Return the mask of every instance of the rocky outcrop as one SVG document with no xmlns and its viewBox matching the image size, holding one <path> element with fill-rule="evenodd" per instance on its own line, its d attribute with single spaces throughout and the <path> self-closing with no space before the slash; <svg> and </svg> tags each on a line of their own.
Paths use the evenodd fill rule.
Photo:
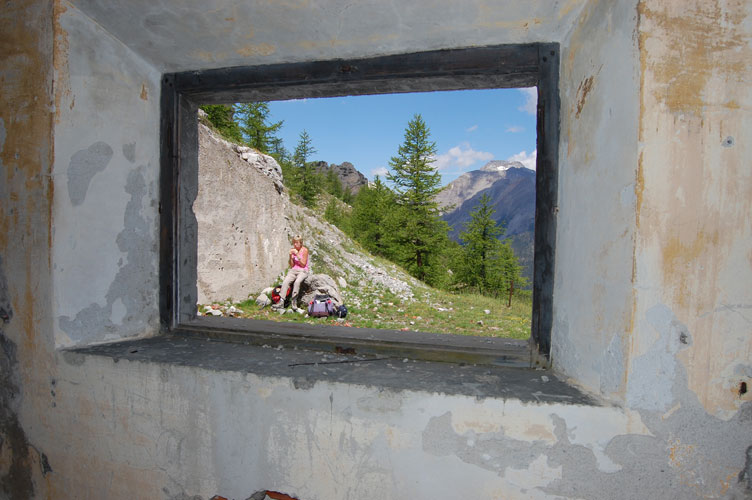
<svg viewBox="0 0 752 500">
<path fill-rule="evenodd" d="M 206 126 L 199 124 L 199 189 L 193 208 L 198 224 L 198 299 L 201 304 L 230 298 L 242 300 L 273 282 L 287 264 L 286 257 L 292 230 L 285 216 L 290 209 L 291 204 L 287 195 L 282 189 L 281 170 L 274 159 L 246 148 L 241 148 L 218 137 Z"/>
<path fill-rule="evenodd" d="M 343 190 L 348 191 L 355 196 L 363 186 L 367 185 L 368 181 L 366 177 L 360 172 L 349 162 L 344 162 L 338 165 L 334 163 L 330 165 L 323 161 L 320 161 L 316 163 L 316 171 L 325 175 L 330 170 L 334 171 L 342 184 Z"/>
<path fill-rule="evenodd" d="M 350 239 L 336 227 L 324 221 L 309 209 L 291 203 L 287 191 L 282 188 L 281 170 L 274 159 L 248 148 L 239 147 L 218 137 L 207 127 L 199 124 L 199 190 L 193 208 L 198 224 L 198 300 L 200 304 L 220 303 L 230 299 L 237 301 L 260 297 L 259 292 L 281 281 L 287 266 L 287 255 L 292 235 L 301 234 L 310 251 L 312 272 L 327 277 L 314 283 L 312 290 L 321 288 L 317 284 L 328 283 L 337 294 L 327 292 L 343 303 L 348 301 L 346 288 L 349 281 L 369 293 L 387 290 L 405 300 L 411 300 L 417 281 L 392 264 L 376 264 L 376 259 L 364 252 L 359 251 Z M 221 312 L 214 308 L 212 315 Z M 308 297 L 304 288 L 303 299 Z"/>
</svg>

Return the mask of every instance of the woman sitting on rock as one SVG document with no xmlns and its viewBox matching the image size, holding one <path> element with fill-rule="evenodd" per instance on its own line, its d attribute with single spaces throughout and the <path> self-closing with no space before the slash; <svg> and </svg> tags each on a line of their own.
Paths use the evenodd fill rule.
<svg viewBox="0 0 752 500">
<path fill-rule="evenodd" d="M 293 284 L 293 288 L 291 296 L 291 302 L 293 309 L 297 309 L 297 301 L 301 283 L 306 279 L 310 272 L 310 268 L 308 264 L 309 252 L 303 244 L 302 236 L 297 235 L 292 239 L 293 247 L 289 251 L 288 261 L 290 268 L 283 282 L 280 294 L 281 300 L 271 306 L 275 309 L 284 309 L 284 299 L 291 284 Z"/>
</svg>

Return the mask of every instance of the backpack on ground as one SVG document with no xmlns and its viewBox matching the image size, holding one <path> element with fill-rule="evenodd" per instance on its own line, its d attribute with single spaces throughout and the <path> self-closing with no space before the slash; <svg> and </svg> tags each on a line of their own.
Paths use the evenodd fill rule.
<svg viewBox="0 0 752 500">
<path fill-rule="evenodd" d="M 277 304 L 281 298 L 281 286 L 277 286 L 272 290 L 271 295 L 271 299 L 273 304 Z M 286 295 L 284 303 L 284 307 L 286 308 L 290 307 L 291 299 L 292 287 L 289 287 Z"/>
<path fill-rule="evenodd" d="M 333 301 L 329 295 L 316 295 L 312 301 L 308 304 L 308 315 L 312 317 L 327 317 L 336 313 L 336 310 Z"/>
</svg>

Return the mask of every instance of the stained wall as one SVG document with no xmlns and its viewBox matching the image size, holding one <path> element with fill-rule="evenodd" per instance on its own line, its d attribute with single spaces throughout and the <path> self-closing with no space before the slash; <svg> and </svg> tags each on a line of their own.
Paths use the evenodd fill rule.
<svg viewBox="0 0 752 500">
<path fill-rule="evenodd" d="M 430 387 L 394 389 L 373 373 L 343 382 L 341 366 L 312 380 L 291 375 L 249 373 L 223 366 L 219 354 L 197 364 L 179 363 L 177 357 L 146 361 L 68 352 L 63 347 L 155 335 L 158 323 L 158 100 L 160 72 L 192 61 L 174 46 L 175 62 L 154 47 L 167 38 L 168 3 L 151 2 L 112 12 L 114 4 L 35 1 L 5 6 L 1 15 L 0 158 L 2 162 L 0 256 L 1 357 L 0 362 L 0 484 L 4 497 L 13 498 L 244 498 L 264 488 L 282 491 L 302 498 L 746 498 L 752 489 L 752 403 L 738 388 L 750 377 L 750 170 L 748 164 L 750 7 L 740 2 L 626 2 L 564 2 L 553 13 L 536 1 L 517 8 L 482 1 L 425 14 L 395 5 L 393 18 L 370 3 L 339 32 L 325 21 L 297 37 L 290 29 L 252 37 L 255 48 L 266 42 L 276 50 L 247 52 L 246 62 L 294 57 L 301 60 L 398 52 L 400 47 L 435 48 L 526 41 L 559 41 L 562 45 L 560 174 L 552 372 L 530 374 L 530 398 L 449 394 Z M 334 3 L 275 2 L 254 13 L 253 25 L 283 23 L 282 14 L 342 20 Z M 590 392 L 595 403 L 576 403 L 544 397 L 550 378 L 558 375 Z M 136 38 L 96 17 L 103 8 L 121 25 L 162 35 Z M 271 348 L 249 354 L 289 368 L 285 352 Z M 237 56 L 222 59 L 219 48 L 205 56 L 206 65 L 223 66 Z M 401 362 L 388 367 L 396 378 L 411 376 Z M 488 373 L 485 383 L 503 385 L 504 379 Z M 211 15 L 230 17 L 216 1 Z M 203 19 L 186 24 L 201 32 Z"/>
</svg>

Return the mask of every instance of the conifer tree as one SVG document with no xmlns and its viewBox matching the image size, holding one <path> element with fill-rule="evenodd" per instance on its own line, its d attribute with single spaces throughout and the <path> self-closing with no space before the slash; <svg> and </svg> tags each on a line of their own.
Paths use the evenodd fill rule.
<svg viewBox="0 0 752 500">
<path fill-rule="evenodd" d="M 293 155 L 293 164 L 295 165 L 297 173 L 297 191 L 306 205 L 311 207 L 315 202 L 320 189 L 319 184 L 319 180 L 314 167 L 308 160 L 316 151 L 312 145 L 312 141 L 306 130 L 303 130 L 300 135 L 298 144 Z"/>
<path fill-rule="evenodd" d="M 437 283 L 438 273 L 443 272 L 437 258 L 441 253 L 447 244 L 449 227 L 440 217 L 438 204 L 435 200 L 436 195 L 443 189 L 440 187 L 441 177 L 433 163 L 437 150 L 436 143 L 430 140 L 430 131 L 420 114 L 416 114 L 409 122 L 404 134 L 404 142 L 399 146 L 397 155 L 391 158 L 389 163 L 391 168 L 386 179 L 394 185 L 397 205 L 386 222 L 387 235 L 390 242 L 391 257 L 399 262 L 414 276 L 431 284 Z"/>
<path fill-rule="evenodd" d="M 284 122 L 268 123 L 270 110 L 267 102 L 251 102 L 249 103 L 240 103 L 235 105 L 235 112 L 239 120 L 239 126 L 248 145 L 263 153 L 268 153 L 271 151 L 276 139 L 274 135 L 281 127 Z"/>
<path fill-rule="evenodd" d="M 394 193 L 376 176 L 372 185 L 362 187 L 353 201 L 350 226 L 353 237 L 372 253 L 383 256 L 387 256 L 385 238 L 385 226 L 384 222 L 388 214 L 395 205 Z"/>
<path fill-rule="evenodd" d="M 204 105 L 199 107 L 207 114 L 207 118 L 213 127 L 226 139 L 232 142 L 243 144 L 244 142 L 240 128 L 234 117 L 234 110 L 232 106 L 223 104 L 217 104 L 215 105 Z"/>
<path fill-rule="evenodd" d="M 464 243 L 461 254 L 461 259 L 457 268 L 456 278 L 459 282 L 477 289 L 479 293 L 496 295 L 508 292 L 512 282 L 517 287 L 523 286 L 523 279 L 520 274 L 521 268 L 513 251 L 508 243 L 498 240 L 504 233 L 504 228 L 498 225 L 493 217 L 495 210 L 490 204 L 490 198 L 484 193 L 478 204 L 471 212 L 471 220 L 465 224 L 465 230 L 460 233 L 460 238 Z"/>
</svg>

